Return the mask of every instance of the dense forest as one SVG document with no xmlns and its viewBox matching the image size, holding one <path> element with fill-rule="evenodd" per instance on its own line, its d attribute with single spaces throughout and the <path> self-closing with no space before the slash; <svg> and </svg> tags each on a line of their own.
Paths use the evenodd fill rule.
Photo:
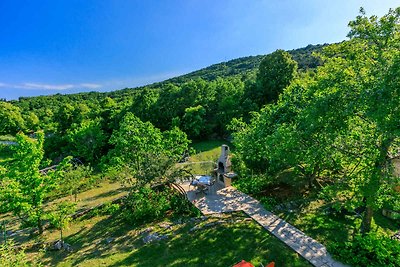
<svg viewBox="0 0 400 267">
<path fill-rule="evenodd" d="M 12 212 L 24 221 L 25 225 L 35 226 L 41 234 L 46 216 L 45 203 L 59 195 L 80 192 L 88 185 L 79 181 L 94 176 L 119 177 L 129 188 L 130 195 L 124 208 L 131 211 L 140 206 L 143 210 L 126 214 L 127 221 L 150 220 L 163 215 L 167 209 L 175 208 L 184 213 L 189 213 L 190 207 L 167 203 L 152 213 L 146 213 L 143 205 L 158 206 L 156 198 L 151 204 L 143 204 L 143 198 L 152 194 L 152 185 L 171 182 L 183 175 L 182 170 L 173 168 L 190 150 L 190 144 L 201 140 L 222 139 L 231 140 L 235 148 L 233 165 L 238 177 L 234 184 L 243 191 L 265 200 L 265 191 L 283 184 L 282 177 L 290 177 L 285 182 L 300 198 L 310 198 L 325 202 L 333 214 L 355 213 L 359 215 L 354 222 L 356 230 L 346 243 L 332 242 L 329 248 L 335 256 L 355 266 L 368 264 L 394 266 L 400 266 L 400 244 L 383 231 L 378 231 L 376 219 L 383 209 L 400 211 L 400 180 L 394 163 L 400 156 L 400 8 L 390 11 L 383 17 L 367 17 L 363 10 L 355 20 L 350 22 L 349 40 L 335 44 L 313 45 L 290 51 L 277 50 L 269 55 L 244 57 L 221 63 L 181 76 L 146 86 L 102 93 L 96 92 L 32 97 L 0 102 L 0 135 L 16 136 L 17 146 L 1 148 L 12 156 L 0 166 L 0 199 L 2 212 Z M 58 169 L 45 174 L 39 170 L 56 164 Z M 282 200 L 268 195 L 268 203 Z M 82 165 L 73 168 L 73 159 Z M 59 209 L 68 212 L 68 205 Z M 392 225 L 398 225 L 399 221 L 395 218 Z"/>
<path fill-rule="evenodd" d="M 139 88 L 129 88 L 117 91 L 104 93 L 93 92 L 68 95 L 57 95 L 26 98 L 22 97 L 17 101 L 3 102 L 2 116 L 8 120 L 2 123 L 0 134 L 14 134 L 21 130 L 27 133 L 41 129 L 45 131 L 47 135 L 45 147 L 49 159 L 53 160 L 68 155 L 72 155 L 87 163 L 98 163 L 99 156 L 105 155 L 111 147 L 106 140 L 110 138 L 113 130 L 117 129 L 120 122 L 127 112 L 131 112 L 143 121 L 148 121 L 161 130 L 167 130 L 174 126 L 179 127 L 193 140 L 230 135 L 226 127 L 233 118 L 243 116 L 249 119 L 250 112 L 257 111 L 264 105 L 277 100 L 277 95 L 268 95 L 257 77 L 257 71 L 263 56 L 258 56 L 237 59 L 227 62 L 214 65 L 204 69 L 162 82 Z M 300 65 L 299 74 L 314 69 L 321 63 L 319 58 L 312 53 L 321 51 L 323 45 L 309 46 L 305 48 L 297 49 L 284 54 L 289 61 L 290 54 L 297 60 L 296 68 Z M 79 152 L 73 149 L 78 142 L 81 146 L 85 144 L 92 146 L 85 151 L 81 147 Z M 278 90 L 284 90 L 282 86 Z M 278 51 L 273 54 L 278 55 Z"/>
</svg>

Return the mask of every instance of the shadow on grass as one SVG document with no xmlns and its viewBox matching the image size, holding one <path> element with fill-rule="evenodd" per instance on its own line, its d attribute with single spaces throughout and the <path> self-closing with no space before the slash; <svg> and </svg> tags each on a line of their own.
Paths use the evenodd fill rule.
<svg viewBox="0 0 400 267">
<path fill-rule="evenodd" d="M 231 226 L 221 226 L 211 229 L 191 233 L 181 236 L 175 236 L 171 240 L 154 244 L 147 245 L 135 251 L 125 258 L 110 266 L 218 266 L 232 266 L 239 261 L 243 259 L 254 263 L 261 262 L 265 264 L 271 261 L 275 261 L 278 266 L 309 266 L 309 264 L 303 260 L 296 254 L 285 247 L 285 245 L 255 225 L 241 225 Z"/>
<path fill-rule="evenodd" d="M 393 232 L 393 233 L 389 234 L 391 235 L 400 230 L 400 220 L 396 220 L 385 217 L 380 213 L 375 213 L 373 217 L 375 222 L 376 226 L 380 227 L 384 229 L 387 229 Z"/>
<path fill-rule="evenodd" d="M 104 192 L 100 194 L 87 198 L 82 199 L 82 201 L 87 202 L 91 202 L 96 200 L 113 196 L 120 194 L 120 193 L 129 190 L 127 189 L 123 187 L 112 190 Z"/>
<path fill-rule="evenodd" d="M 49 260 L 44 264 L 53 266 L 66 260 L 71 267 L 83 264 L 95 266 L 101 265 L 112 266 L 231 266 L 243 259 L 250 261 L 259 266 L 261 262 L 265 264 L 274 260 L 278 266 L 310 266 L 305 260 L 285 246 L 282 242 L 267 233 L 264 229 L 254 222 L 225 223 L 195 231 L 191 230 L 196 223 L 190 222 L 179 225 L 174 225 L 173 229 L 161 229 L 157 232 L 168 236 L 168 239 L 148 244 L 144 244 L 142 240 L 143 236 L 138 234 L 138 229 L 135 230 L 118 220 L 110 218 L 99 221 L 91 227 L 82 229 L 65 240 L 73 246 L 75 252 L 69 255 L 62 252 L 46 252 L 45 257 Z M 112 237 L 113 241 L 106 243 L 107 237 Z"/>
<path fill-rule="evenodd" d="M 285 212 L 278 215 L 282 218 L 301 230 L 308 235 L 329 247 L 333 242 L 345 242 L 351 239 L 356 232 L 360 224 L 361 220 L 359 217 L 352 215 L 351 216 L 342 214 L 328 213 L 326 210 L 326 206 L 322 205 L 309 212 L 309 205 L 313 205 L 316 203 L 312 202 L 310 203 L 306 203 L 302 205 L 294 212 Z"/>
<path fill-rule="evenodd" d="M 132 230 L 118 218 L 111 217 L 100 220 L 96 223 L 84 227 L 77 232 L 65 238 L 65 242 L 71 245 L 74 252 L 70 254 L 63 251 L 46 251 L 44 256 L 46 259 L 45 265 L 54 266 L 70 257 L 69 261 L 73 267 L 83 262 L 95 258 L 100 257 L 104 251 L 106 251 L 112 247 L 119 249 L 121 244 L 115 244 L 111 242 L 107 244 L 106 238 L 114 238 L 117 236 L 125 236 L 127 232 Z"/>
<path fill-rule="evenodd" d="M 208 140 L 206 141 L 196 142 L 191 145 L 196 151 L 198 153 L 215 149 L 216 148 L 221 147 L 221 145 L 225 144 L 229 146 L 232 150 L 233 144 L 226 140 Z"/>
</svg>

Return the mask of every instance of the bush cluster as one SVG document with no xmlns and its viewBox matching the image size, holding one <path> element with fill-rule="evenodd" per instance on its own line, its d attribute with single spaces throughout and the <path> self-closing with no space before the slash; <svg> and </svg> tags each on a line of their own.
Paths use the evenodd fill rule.
<svg viewBox="0 0 400 267">
<path fill-rule="evenodd" d="M 161 189 L 155 189 L 148 186 L 144 186 L 133 192 L 129 195 L 125 202 L 123 216 L 129 222 L 133 224 L 138 225 L 156 220 L 164 217 L 167 215 L 173 216 L 180 215 L 196 215 L 196 213 L 190 202 L 186 201 L 178 192 L 166 186 Z"/>
<path fill-rule="evenodd" d="M 372 232 L 366 235 L 356 235 L 352 241 L 341 243 L 334 243 L 329 250 L 344 262 L 354 267 L 375 266 L 400 266 L 400 242 L 379 234 Z"/>
</svg>

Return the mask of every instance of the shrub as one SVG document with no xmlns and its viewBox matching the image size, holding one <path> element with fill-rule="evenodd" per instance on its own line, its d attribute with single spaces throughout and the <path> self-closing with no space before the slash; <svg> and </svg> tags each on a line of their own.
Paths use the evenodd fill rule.
<svg viewBox="0 0 400 267">
<path fill-rule="evenodd" d="M 270 182 L 270 181 L 266 176 L 262 175 L 252 175 L 249 177 L 242 177 L 234 182 L 234 184 L 238 189 L 239 190 L 244 192 L 245 193 L 255 195 L 260 194 L 264 188 L 266 188 Z"/>
<path fill-rule="evenodd" d="M 107 202 L 100 208 L 99 215 L 112 215 L 117 214 L 120 210 L 120 205 L 118 204 L 114 204 L 110 202 Z"/>
<path fill-rule="evenodd" d="M 144 186 L 133 192 L 129 195 L 125 202 L 123 217 L 129 222 L 137 225 L 165 217 L 167 214 L 172 215 L 191 215 L 195 214 L 194 210 L 190 203 L 184 199 L 174 190 L 166 186 L 155 189 L 148 186 Z"/>
<path fill-rule="evenodd" d="M 270 197 L 261 197 L 260 201 L 264 207 L 268 210 L 273 210 L 278 204 L 278 203 L 274 198 Z"/>
<path fill-rule="evenodd" d="M 83 192 L 92 188 L 99 184 L 99 182 L 102 178 L 101 175 L 97 175 L 93 174 L 93 169 L 89 166 L 80 165 L 75 167 L 71 167 L 64 172 L 62 180 L 60 179 L 58 187 L 49 194 L 48 199 L 51 200 L 59 198 L 59 197 L 69 195 L 74 197 L 76 202 L 77 194 Z"/>
<path fill-rule="evenodd" d="M 400 266 L 400 242 L 378 234 L 376 233 L 370 233 L 364 236 L 360 235 L 356 235 L 352 241 L 353 242 L 335 243 L 331 246 L 330 251 L 343 261 L 348 264 L 355 267 L 360 266 L 360 267 L 365 266 Z"/>
</svg>

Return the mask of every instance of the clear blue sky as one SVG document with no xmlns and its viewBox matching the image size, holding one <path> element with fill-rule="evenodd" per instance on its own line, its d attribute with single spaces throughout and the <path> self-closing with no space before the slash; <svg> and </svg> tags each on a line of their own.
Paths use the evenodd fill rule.
<svg viewBox="0 0 400 267">
<path fill-rule="evenodd" d="M 0 98 L 15 99 L 21 96 L 88 91 L 107 91 L 151 83 L 199 69 L 215 63 L 239 57 L 269 53 L 277 49 L 293 49 L 312 44 L 337 42 L 346 39 L 348 21 L 354 19 L 358 12 L 360 6 L 364 6 L 368 14 L 384 15 L 390 7 L 394 8 L 400 5 L 400 1 L 386 0 L 338 0 L 334 1 L 308 0 L 176 0 L 130 0 L 0 0 Z"/>
</svg>

